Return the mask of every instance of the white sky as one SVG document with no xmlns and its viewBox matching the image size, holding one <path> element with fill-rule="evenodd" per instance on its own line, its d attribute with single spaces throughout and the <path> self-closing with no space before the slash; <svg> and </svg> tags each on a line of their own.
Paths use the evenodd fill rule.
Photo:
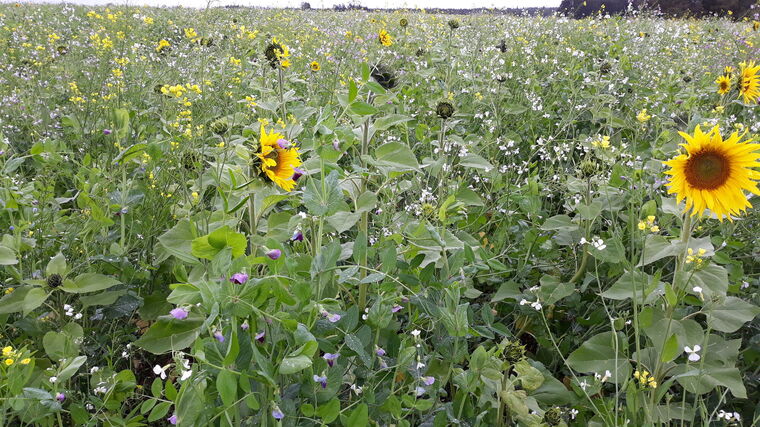
<svg viewBox="0 0 760 427">
<path fill-rule="evenodd" d="M 352 3 L 373 8 L 457 8 L 492 7 L 539 7 L 543 6 L 554 7 L 558 6 L 561 0 L 352 0 L 304 0 L 309 2 L 313 8 L 324 7 L 330 7 L 336 4 L 345 4 Z M 110 4 L 137 6 L 172 6 L 181 5 L 187 7 L 205 7 L 208 0 L 68 0 L 69 3 L 88 5 L 101 5 Z M 258 6 L 298 7 L 303 0 L 212 0 L 212 5 L 216 6 L 229 5 Z M 12 3 L 16 2 L 27 3 L 63 3 L 59 0 L 0 0 L 0 3 Z"/>
</svg>

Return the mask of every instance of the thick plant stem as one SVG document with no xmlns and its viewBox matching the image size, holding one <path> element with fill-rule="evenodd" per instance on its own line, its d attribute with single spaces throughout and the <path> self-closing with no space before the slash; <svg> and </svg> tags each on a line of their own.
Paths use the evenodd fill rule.
<svg viewBox="0 0 760 427">
<path fill-rule="evenodd" d="M 283 82 L 283 74 L 282 67 L 278 67 L 278 72 L 279 94 L 279 98 L 281 110 L 281 115 L 283 122 L 287 123 L 285 104 L 284 105 Z"/>
<path fill-rule="evenodd" d="M 361 267 L 367 267 L 368 263 L 368 248 L 369 244 L 368 231 L 368 212 L 364 211 L 361 215 L 359 227 L 359 237 L 363 241 L 359 244 L 363 244 L 364 250 L 359 261 Z M 362 166 L 366 168 L 364 157 L 367 153 L 368 149 L 370 120 L 368 117 L 363 126 L 361 150 Z M 362 313 L 366 305 L 367 299 L 368 283 L 359 283 L 359 309 Z M 361 179 L 361 189 L 360 194 L 363 194 L 367 188 L 367 178 L 366 176 Z M 360 274 L 362 280 L 367 274 L 366 268 L 362 268 Z M 371 94 L 369 99 L 371 103 Z"/>
</svg>

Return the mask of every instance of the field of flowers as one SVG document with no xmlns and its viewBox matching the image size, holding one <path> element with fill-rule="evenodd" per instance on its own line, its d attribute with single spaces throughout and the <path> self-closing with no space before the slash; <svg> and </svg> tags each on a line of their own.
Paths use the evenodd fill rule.
<svg viewBox="0 0 760 427">
<path fill-rule="evenodd" d="M 455 17 L 408 10 L 390 13 L 231 9 L 97 8 L 1 4 L 0 17 L 0 425 L 365 426 L 552 426 L 759 425 L 760 413 L 760 209 L 750 207 L 760 202 L 760 107 L 760 22 L 746 19 L 669 20 L 647 15 L 582 19 L 478 15 Z"/>
</svg>

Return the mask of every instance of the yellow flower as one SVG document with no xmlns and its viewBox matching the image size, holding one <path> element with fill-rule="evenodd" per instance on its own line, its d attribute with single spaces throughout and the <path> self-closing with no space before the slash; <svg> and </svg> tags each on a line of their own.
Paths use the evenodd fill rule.
<svg viewBox="0 0 760 427">
<path fill-rule="evenodd" d="M 648 227 L 647 226 L 646 222 L 642 221 L 641 220 L 638 224 L 638 229 L 643 231 L 644 230 Z"/>
<path fill-rule="evenodd" d="M 301 165 L 301 161 L 299 155 L 299 149 L 288 142 L 284 140 L 284 136 L 273 131 L 267 135 L 265 127 L 262 123 L 260 130 L 260 152 L 255 155 L 261 160 L 261 169 L 271 181 L 286 191 L 291 191 L 295 186 L 295 182 L 293 178 L 295 172 L 295 168 Z"/>
<path fill-rule="evenodd" d="M 693 136 L 682 132 L 679 134 L 688 142 L 680 145 L 685 148 L 687 154 L 681 154 L 663 163 L 672 168 L 665 173 L 670 175 L 668 194 L 677 194 L 677 201 L 686 200 L 686 211 L 691 210 L 691 215 L 702 215 L 706 209 L 710 210 L 721 220 L 725 217 L 732 221 L 731 215 L 745 211 L 747 207 L 752 207 L 744 193 L 748 191 L 760 196 L 756 180 L 760 178 L 760 174 L 752 168 L 760 167 L 760 153 L 755 152 L 760 149 L 760 145 L 750 143 L 752 140 L 740 141 L 743 136 L 735 132 L 724 141 L 717 125 L 709 132 L 704 134 L 698 125 Z"/>
<path fill-rule="evenodd" d="M 6 357 L 13 353 L 13 349 L 11 346 L 7 346 L 2 349 L 2 355 Z"/>
<path fill-rule="evenodd" d="M 20 361 L 20 363 L 23 365 L 28 365 L 31 361 L 31 359 L 29 358 L 25 358 Z"/>
<path fill-rule="evenodd" d="M 6 366 L 9 366 L 13 364 L 15 362 L 11 359 L 6 359 L 4 362 Z"/>
<path fill-rule="evenodd" d="M 637 115 L 636 117 L 638 121 L 643 123 L 646 122 L 651 119 L 651 115 L 647 114 L 647 110 L 646 109 L 642 109 Z"/>
<path fill-rule="evenodd" d="M 715 82 L 718 86 L 718 88 L 717 93 L 722 95 L 728 93 L 731 87 L 731 78 L 725 75 L 722 75 L 717 78 Z"/>
<path fill-rule="evenodd" d="M 197 37 L 198 35 L 194 28 L 185 28 L 184 31 L 185 36 L 190 39 L 193 39 Z"/>
<path fill-rule="evenodd" d="M 379 33 L 378 38 L 379 42 L 384 46 L 392 46 L 393 44 L 393 40 L 390 34 L 384 29 L 382 29 Z"/>
<path fill-rule="evenodd" d="M 320 71 L 321 67 L 319 63 L 316 61 L 314 61 L 310 63 L 310 67 L 311 71 L 315 72 Z"/>
<path fill-rule="evenodd" d="M 756 66 L 754 61 L 750 61 L 749 63 L 743 62 L 740 64 L 739 87 L 739 96 L 743 98 L 745 103 L 750 104 L 755 103 L 760 96 L 760 75 L 757 74 L 760 70 L 760 65 Z"/>
<path fill-rule="evenodd" d="M 160 52 L 164 49 L 170 47 L 171 45 L 167 40 L 163 39 L 161 40 L 160 40 L 155 50 L 158 52 Z"/>
</svg>

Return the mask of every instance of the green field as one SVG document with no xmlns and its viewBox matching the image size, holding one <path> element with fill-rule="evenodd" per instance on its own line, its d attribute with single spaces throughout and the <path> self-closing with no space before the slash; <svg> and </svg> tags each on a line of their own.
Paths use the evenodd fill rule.
<svg viewBox="0 0 760 427">
<path fill-rule="evenodd" d="M 581 19 L 500 15 L 447 16 L 416 10 L 386 12 L 45 6 L 0 4 L 0 405 L 0 426 L 141 425 L 222 426 L 552 426 L 757 425 L 760 421 L 760 251 L 758 203 L 760 95 L 760 23 L 747 19 L 664 19 L 651 14 Z"/>
</svg>

